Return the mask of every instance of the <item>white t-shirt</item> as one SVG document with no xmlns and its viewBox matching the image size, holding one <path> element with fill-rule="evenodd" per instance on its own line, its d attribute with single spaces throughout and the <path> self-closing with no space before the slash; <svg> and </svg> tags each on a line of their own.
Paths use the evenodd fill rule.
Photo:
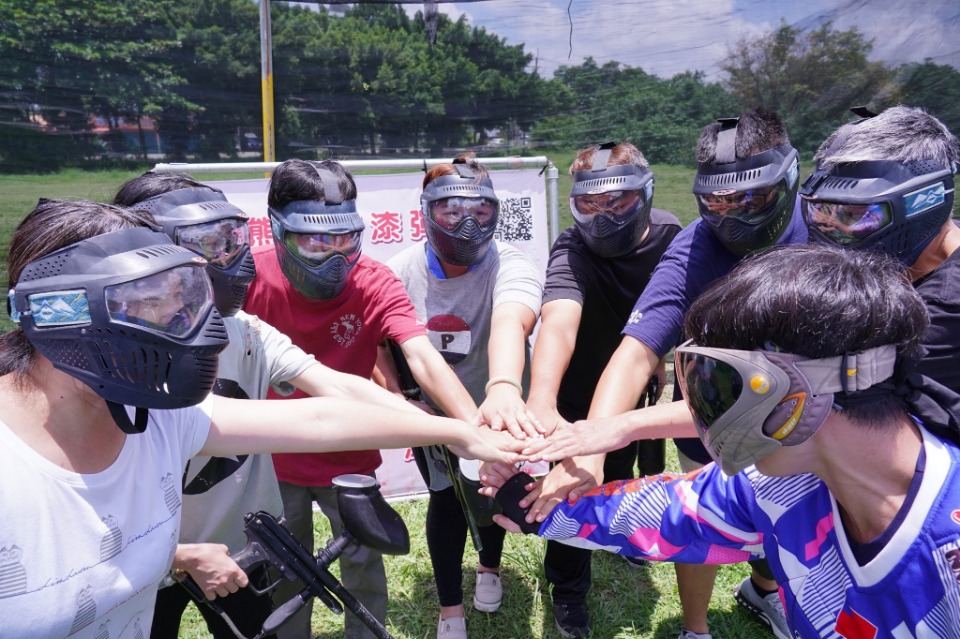
<svg viewBox="0 0 960 639">
<path fill-rule="evenodd" d="M 259 454 L 227 458 L 195 457 L 189 461 L 185 481 L 180 543 L 223 543 L 234 553 L 242 548 L 246 541 L 243 531 L 244 517 L 248 512 L 266 511 L 278 517 L 282 511 L 282 502 L 271 455 Z M 232 317 L 224 318 L 230 343 L 218 358 L 218 385 L 237 387 L 227 396 L 254 399 L 264 399 L 270 387 L 297 377 L 310 366 L 317 363 L 315 358 L 293 344 L 288 337 L 254 315 L 241 311 Z"/>
<path fill-rule="evenodd" d="M 64 470 L 38 454 L 0 421 L 0 467 L 4 472 L 0 494 L 0 636 L 13 638 L 144 639 L 149 635 L 158 584 L 168 572 L 179 534 L 181 475 L 186 461 L 201 449 L 210 430 L 211 399 L 198 406 L 177 410 L 149 410 L 149 425 L 143 434 L 127 436 L 118 458 L 104 471 L 93 474 L 80 474 Z"/>
</svg>

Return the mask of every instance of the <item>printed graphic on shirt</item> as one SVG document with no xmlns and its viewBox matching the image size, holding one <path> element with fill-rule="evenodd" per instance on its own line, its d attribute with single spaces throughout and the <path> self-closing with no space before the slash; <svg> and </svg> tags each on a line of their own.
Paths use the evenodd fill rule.
<svg viewBox="0 0 960 639">
<path fill-rule="evenodd" d="M 22 552 L 19 546 L 13 546 L 0 548 L 0 599 L 23 593 L 26 591 L 27 580 L 26 571 L 21 561 Z"/>
<path fill-rule="evenodd" d="M 87 586 L 80 591 L 77 596 L 77 609 L 71 629 L 69 634 L 74 634 L 94 621 L 97 613 L 96 604 L 94 600 L 95 589 L 91 586 Z"/>
<path fill-rule="evenodd" d="M 500 200 L 500 211 L 498 225 L 494 237 L 498 240 L 504 242 L 529 241 L 533 240 L 533 222 L 532 201 L 531 197 L 516 197 L 514 198 L 504 198 Z"/>
<path fill-rule="evenodd" d="M 237 473 L 248 457 L 247 455 L 226 457 L 211 457 L 193 478 L 187 480 L 193 470 L 192 465 L 195 460 L 189 460 L 184 474 L 183 495 L 192 495 L 201 494 L 208 491 L 216 485 Z M 247 392 L 241 387 L 237 381 L 225 378 L 217 378 L 213 390 L 213 394 L 220 396 L 238 399 L 249 399 Z"/>
<path fill-rule="evenodd" d="M 362 327 L 362 321 L 356 314 L 350 313 L 342 316 L 331 325 L 331 333 L 332 339 L 342 347 L 347 348 L 353 344 L 359 334 Z"/>
<path fill-rule="evenodd" d="M 118 519 L 114 516 L 109 514 L 101 517 L 101 520 L 107 528 L 107 531 L 101 539 L 101 561 L 106 561 L 120 553 L 123 547 L 122 540 L 122 534 L 119 528 Z"/>
<path fill-rule="evenodd" d="M 472 340 L 470 327 L 463 319 L 454 315 L 445 314 L 435 316 L 429 319 L 426 325 L 428 336 L 431 342 L 449 364 L 454 365 L 462 361 L 470 351 Z"/>
</svg>

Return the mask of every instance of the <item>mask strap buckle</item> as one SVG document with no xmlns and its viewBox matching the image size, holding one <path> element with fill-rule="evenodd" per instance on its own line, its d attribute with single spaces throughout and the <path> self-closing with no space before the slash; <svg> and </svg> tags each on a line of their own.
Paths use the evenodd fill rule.
<svg viewBox="0 0 960 639">
<path fill-rule="evenodd" d="M 594 155 L 591 167 L 591 170 L 595 172 L 600 171 L 605 171 L 608 167 L 609 159 L 613 148 L 617 146 L 617 142 L 606 142 L 599 145 L 597 150 Z"/>
<path fill-rule="evenodd" d="M 321 181 L 323 187 L 325 203 L 331 205 L 341 204 L 343 201 L 340 191 L 340 187 L 336 177 L 326 166 L 311 164 Z"/>
<path fill-rule="evenodd" d="M 717 139 L 715 155 L 715 162 L 718 164 L 728 164 L 736 161 L 736 145 L 735 147 L 737 129 L 739 118 L 722 118 L 718 120 L 721 126 Z"/>
</svg>

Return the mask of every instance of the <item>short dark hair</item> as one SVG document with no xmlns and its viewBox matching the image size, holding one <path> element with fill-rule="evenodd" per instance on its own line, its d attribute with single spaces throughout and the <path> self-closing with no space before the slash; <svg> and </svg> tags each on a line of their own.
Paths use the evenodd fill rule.
<svg viewBox="0 0 960 639">
<path fill-rule="evenodd" d="M 869 251 L 852 251 L 825 245 L 789 245 L 776 247 L 745 260 L 728 275 L 696 299 L 685 318 L 686 335 L 700 345 L 745 350 L 762 350 L 774 345 L 783 351 L 811 358 L 827 358 L 886 345 L 897 345 L 899 355 L 914 358 L 922 355 L 922 340 L 929 321 L 925 303 L 911 285 L 902 266 L 889 256 Z M 876 423 L 902 409 L 902 404 L 891 395 L 888 400 L 847 407 L 845 415 L 862 423 Z"/>
<path fill-rule="evenodd" d="M 41 199 L 36 206 L 20 223 L 11 237 L 7 259 L 7 265 L 10 287 L 14 288 L 24 268 L 31 262 L 71 244 L 109 232 L 143 226 L 158 228 L 149 212 L 128 209 L 113 205 L 84 200 L 72 201 Z M 36 351 L 19 328 L 0 336 L 0 375 L 14 373 L 19 379 L 31 369 Z"/>
<path fill-rule="evenodd" d="M 112 202 L 118 206 L 129 207 L 150 198 L 170 192 L 187 188 L 211 188 L 206 185 L 202 184 L 186 173 L 159 173 L 148 171 L 139 176 L 125 182 L 118 190 Z"/>
<path fill-rule="evenodd" d="M 789 144 L 789 139 L 783 119 L 776 112 L 760 107 L 743 112 L 739 116 L 735 144 L 736 159 L 743 159 L 785 144 Z M 716 157 L 716 146 L 721 124 L 716 122 L 704 127 L 699 138 L 696 151 L 697 162 L 714 162 Z"/>
<path fill-rule="evenodd" d="M 344 200 L 354 200 L 357 196 L 356 184 L 351 174 L 338 162 L 332 160 L 310 161 L 292 159 L 284 162 L 275 169 L 270 179 L 268 197 L 268 206 L 278 208 L 294 201 L 321 201 L 325 199 L 324 187 L 315 167 L 324 167 L 334 175 L 340 188 L 340 197 Z"/>
</svg>

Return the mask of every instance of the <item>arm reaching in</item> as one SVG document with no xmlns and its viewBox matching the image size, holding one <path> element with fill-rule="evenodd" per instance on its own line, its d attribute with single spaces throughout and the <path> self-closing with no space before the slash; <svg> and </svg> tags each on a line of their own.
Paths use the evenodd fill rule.
<svg viewBox="0 0 960 639">
<path fill-rule="evenodd" d="M 486 397 L 479 409 L 480 422 L 489 424 L 493 430 L 507 430 L 518 439 L 540 436 L 544 430 L 534 414 L 526 408 L 519 385 L 525 364 L 526 341 L 536 323 L 537 317 L 534 311 L 526 305 L 519 302 L 504 302 L 494 308 L 491 321 L 491 332 L 488 349 L 489 367 L 489 382 L 486 389 Z"/>
<path fill-rule="evenodd" d="M 427 415 L 419 411 L 401 411 L 354 400 L 324 397 L 289 400 L 236 400 L 220 397 L 212 397 L 213 409 L 209 434 L 200 454 L 214 456 L 225 456 L 246 453 L 287 452 L 326 452 L 380 448 L 401 448 L 442 444 L 456 447 L 465 457 L 508 464 L 523 461 L 518 452 L 525 444 L 509 434 L 476 427 L 455 419 Z"/>
</svg>

